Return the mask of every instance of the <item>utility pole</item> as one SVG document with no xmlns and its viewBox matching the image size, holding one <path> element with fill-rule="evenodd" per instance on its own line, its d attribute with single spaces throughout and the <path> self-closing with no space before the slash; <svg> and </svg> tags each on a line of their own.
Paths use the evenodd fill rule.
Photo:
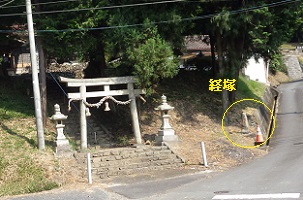
<svg viewBox="0 0 303 200">
<path fill-rule="evenodd" d="M 32 73 L 33 90 L 34 96 L 35 109 L 36 125 L 37 132 L 38 146 L 39 150 L 45 150 L 44 132 L 42 116 L 41 107 L 41 102 L 39 85 L 38 70 L 37 63 L 36 48 L 34 35 L 33 20 L 32 15 L 31 0 L 26 0 L 26 11 L 27 15 L 28 31 L 29 37 L 31 61 Z"/>
</svg>

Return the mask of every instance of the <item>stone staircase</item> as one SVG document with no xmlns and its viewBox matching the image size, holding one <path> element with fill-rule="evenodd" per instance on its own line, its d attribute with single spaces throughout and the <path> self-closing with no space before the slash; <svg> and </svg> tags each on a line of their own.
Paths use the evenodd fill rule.
<svg viewBox="0 0 303 200">
<path fill-rule="evenodd" d="M 302 69 L 298 60 L 297 56 L 295 55 L 284 55 L 284 62 L 287 67 L 288 75 L 291 81 L 292 80 L 298 80 L 303 78 L 303 74 Z"/>
<path fill-rule="evenodd" d="M 98 148 L 109 148 L 115 146 L 114 137 L 102 124 L 98 122 L 98 119 L 97 119 L 92 116 L 91 117 L 87 117 L 87 136 L 88 148 L 94 147 L 98 146 Z M 76 141 L 76 145 L 80 148 L 80 141 L 81 137 L 80 132 L 80 113 L 74 108 L 71 109 L 73 110 L 65 112 L 67 116 L 68 114 L 68 119 L 64 122 L 66 126 L 65 129 L 66 135 Z M 68 106 L 66 105 L 62 105 L 66 107 Z"/>
<path fill-rule="evenodd" d="M 283 59 L 285 65 L 286 65 L 289 78 L 293 81 L 295 80 L 299 80 L 303 78 L 303 73 L 301 64 L 299 63 L 298 56 L 303 56 L 302 50 L 298 51 L 299 49 L 294 50 L 296 51 L 292 50 L 282 51 Z"/>
<path fill-rule="evenodd" d="M 143 146 L 145 145 L 134 148 L 120 148 L 104 149 L 91 153 L 92 173 L 94 179 L 102 179 L 120 176 L 136 174 L 143 173 L 147 173 L 152 170 L 173 169 L 182 166 L 184 163 L 183 159 L 178 156 L 167 146 Z M 87 161 L 87 153 L 77 153 L 76 157 L 79 163 L 86 167 Z"/>
</svg>

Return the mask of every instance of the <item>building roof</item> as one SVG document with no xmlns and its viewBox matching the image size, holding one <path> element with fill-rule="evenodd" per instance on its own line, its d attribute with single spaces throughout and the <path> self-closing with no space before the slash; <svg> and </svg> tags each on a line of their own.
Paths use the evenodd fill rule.
<svg viewBox="0 0 303 200">
<path fill-rule="evenodd" d="M 210 51 L 211 47 L 210 46 L 210 39 L 208 35 L 195 35 L 191 36 L 186 36 L 185 39 L 185 46 L 187 51 Z"/>
</svg>

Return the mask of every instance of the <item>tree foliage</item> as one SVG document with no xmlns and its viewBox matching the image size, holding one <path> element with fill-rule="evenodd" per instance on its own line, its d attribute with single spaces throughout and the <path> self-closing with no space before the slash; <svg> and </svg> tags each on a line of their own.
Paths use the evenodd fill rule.
<svg viewBox="0 0 303 200">
<path fill-rule="evenodd" d="M 174 57 L 172 47 L 163 39 L 157 33 L 144 41 L 145 42 L 137 46 L 132 48 L 128 48 L 127 55 L 129 62 L 133 65 L 134 69 L 133 74 L 138 77 L 138 81 L 141 87 L 147 89 L 147 94 L 153 93 L 153 90 L 157 85 L 160 79 L 167 78 L 172 78 L 177 74 L 178 70 L 178 60 Z"/>
<path fill-rule="evenodd" d="M 257 1 L 240 1 L 230 1 L 222 3 L 211 3 L 207 7 L 211 9 L 210 13 L 217 13 L 210 21 L 208 30 L 215 48 L 217 52 L 219 77 L 226 78 L 238 79 L 239 73 L 242 68 L 246 66 L 247 60 L 252 56 L 257 57 L 262 57 L 266 60 L 274 59 L 276 64 L 279 60 L 279 48 L 281 44 L 290 40 L 292 35 L 297 29 L 299 24 L 297 19 L 303 17 L 298 13 L 303 13 L 294 2 L 290 4 L 282 4 L 278 6 L 270 6 L 280 2 L 267 0 Z M 227 109 L 230 104 L 235 101 L 235 91 L 230 92 L 223 90 L 222 94 L 223 112 Z M 299 4 L 302 5 L 301 1 Z"/>
<path fill-rule="evenodd" d="M 141 83 L 145 82 L 146 86 L 150 86 L 157 82 L 156 80 L 177 74 L 175 67 L 167 67 L 175 65 L 175 59 L 167 60 L 173 54 L 180 53 L 183 46 L 183 36 L 191 34 L 207 34 L 211 36 L 211 41 L 217 52 L 220 76 L 224 78 L 237 78 L 240 69 L 245 67 L 247 59 L 252 56 L 265 58 L 269 60 L 277 57 L 278 49 L 281 44 L 291 39 L 295 35 L 302 35 L 303 20 L 302 15 L 302 2 L 287 3 L 276 6 L 268 6 L 279 2 L 278 0 L 230 1 L 187 1 L 183 2 L 128 6 L 120 7 L 125 5 L 151 3 L 147 0 L 119 0 L 115 1 L 105 0 L 72 1 L 64 3 L 60 1 L 51 4 L 46 0 L 37 0 L 34 11 L 72 10 L 73 12 L 48 13 L 34 14 L 34 20 L 36 29 L 45 31 L 36 33 L 42 40 L 47 54 L 51 57 L 66 60 L 76 57 L 90 62 L 90 66 L 86 76 L 105 76 L 108 71 L 106 67 L 114 65 L 117 74 L 122 75 L 139 74 L 143 77 Z M 13 24 L 26 24 L 25 16 L 16 16 L 9 18 L 1 18 L 1 29 L 8 29 Z M 21 12 L 20 8 L 5 9 L 4 13 Z M 149 76 L 148 82 L 143 75 L 149 74 L 151 69 L 157 74 Z M 20 5 L 23 1 L 17 0 L 11 5 Z M 196 16 L 202 16 L 200 20 L 189 20 Z M 4 40 L 8 34 L 1 34 L 0 40 Z M 233 102 L 233 95 L 229 95 L 229 101 Z M 148 48 L 156 47 L 154 51 L 148 51 Z M 81 9 L 88 10 L 75 12 Z M 212 15 L 212 18 L 203 16 Z M 254 7 L 259 9 L 249 9 Z"/>
</svg>

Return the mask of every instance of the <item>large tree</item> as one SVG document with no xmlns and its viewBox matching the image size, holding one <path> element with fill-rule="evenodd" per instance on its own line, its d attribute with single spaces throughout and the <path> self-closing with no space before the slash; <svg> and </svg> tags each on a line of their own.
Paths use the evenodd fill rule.
<svg viewBox="0 0 303 200">
<path fill-rule="evenodd" d="M 25 6 L 25 2 L 21 0 L 17 0 L 10 2 L 4 1 L 0 3 L 0 21 L 1 19 L 0 28 L 0 54 L 2 57 L 3 53 L 6 53 L 10 52 L 19 45 L 20 45 L 20 40 L 24 40 L 24 36 L 27 36 L 23 33 L 15 32 L 12 31 L 21 31 L 25 30 L 23 28 L 26 23 L 26 16 L 23 14 L 25 10 Z M 19 6 L 23 4 L 24 6 Z"/>
<path fill-rule="evenodd" d="M 134 74 L 139 68 L 134 65 L 134 56 L 130 56 L 130 49 L 143 50 L 141 46 L 147 45 L 147 41 L 151 42 L 154 36 L 149 35 L 148 28 L 155 26 L 157 31 L 157 42 L 161 41 L 169 48 L 173 49 L 175 53 L 181 49 L 184 35 L 195 34 L 206 34 L 210 35 L 213 52 L 217 50 L 218 66 L 213 72 L 219 73 L 220 78 L 238 79 L 239 69 L 244 67 L 248 57 L 254 55 L 263 57 L 269 60 L 274 56 L 282 42 L 286 42 L 301 23 L 302 26 L 302 16 L 300 17 L 302 2 L 282 3 L 278 1 L 266 0 L 246 1 L 242 0 L 232 1 L 206 1 L 163 3 L 153 3 L 148 1 L 130 0 L 108 1 L 110 0 L 86 1 L 72 1 L 64 2 L 60 1 L 53 3 L 44 0 L 40 0 L 36 3 L 42 3 L 39 8 L 42 13 L 34 16 L 37 28 L 45 31 L 37 33 L 42 38 L 45 50 L 48 55 L 66 60 L 73 56 L 87 60 L 90 64 L 86 76 L 104 76 L 107 68 L 107 62 L 118 58 L 119 62 L 110 62 L 120 66 L 115 68 L 121 74 Z M 223 91 L 223 111 L 235 98 L 234 92 Z M 202 17 L 195 18 L 198 14 Z M 209 16 L 213 16 L 210 20 Z"/>
<path fill-rule="evenodd" d="M 218 14 L 211 19 L 211 32 L 217 52 L 219 72 L 219 78 L 238 79 L 239 73 L 242 68 L 246 66 L 247 59 L 252 56 L 259 57 L 261 56 L 267 60 L 269 60 L 275 57 L 281 44 L 291 39 L 291 36 L 296 28 L 296 19 L 299 15 L 298 5 L 293 2 L 289 4 L 277 4 L 276 2 L 264 0 L 265 1 L 240 1 L 232 1 L 225 3 L 216 3 L 217 7 L 212 7 L 214 13 L 218 12 Z M 234 102 L 235 98 L 235 91 L 228 91 L 223 89 L 222 96 L 223 112 L 227 109 L 230 104 Z"/>
<path fill-rule="evenodd" d="M 119 28 L 114 28 L 106 31 L 108 38 L 108 60 L 115 60 L 111 64 L 119 75 L 134 75 L 138 76 L 141 87 L 148 87 L 148 91 L 152 91 L 160 79 L 164 78 L 171 77 L 177 74 L 178 64 L 176 61 L 174 53 L 179 52 L 183 44 L 183 38 L 182 33 L 187 26 L 180 21 L 182 10 L 184 4 L 169 4 L 165 3 L 161 4 L 142 3 L 141 1 L 134 0 L 132 1 L 115 1 L 114 6 L 125 5 L 132 5 L 129 7 L 122 7 L 118 9 L 113 9 L 109 11 L 110 18 L 108 22 L 111 27 L 115 27 L 119 26 Z"/>
<path fill-rule="evenodd" d="M 104 57 L 104 36 L 100 30 L 93 30 L 94 28 L 107 26 L 106 21 L 107 19 L 106 10 L 96 9 L 96 8 L 108 5 L 108 1 L 105 0 L 101 1 L 80 1 L 82 2 L 75 1 L 53 4 L 48 4 L 46 3 L 39 7 L 42 13 L 37 20 L 37 29 L 44 30 L 38 34 L 43 38 L 46 51 L 48 55 L 63 61 L 71 60 L 77 58 L 89 61 L 89 65 L 87 75 L 91 77 L 97 77 L 104 76 L 104 72 L 106 67 Z M 65 10 L 67 12 L 59 12 Z M 49 14 L 45 12 L 50 11 Z"/>
<path fill-rule="evenodd" d="M 160 37 L 167 42 L 168 46 L 180 49 L 182 45 L 183 39 L 181 33 L 185 26 L 181 26 L 180 17 L 181 8 L 179 4 L 170 4 L 166 3 L 156 4 L 152 4 L 148 1 L 143 2 L 138 0 L 126 1 L 114 1 L 101 0 L 97 1 L 91 1 L 73 2 L 66 4 L 46 4 L 42 6 L 42 11 L 53 10 L 83 10 L 78 12 L 50 13 L 39 16 L 38 29 L 49 30 L 38 34 L 43 36 L 46 50 L 48 54 L 61 58 L 66 59 L 74 54 L 89 61 L 89 66 L 86 72 L 86 77 L 106 76 L 107 62 L 115 58 L 123 57 L 123 65 L 126 72 L 132 73 L 135 68 L 128 65 L 127 56 L 124 56 L 130 46 L 134 46 L 138 43 L 142 44 L 144 42 L 140 39 L 145 34 L 143 25 L 145 20 L 150 20 L 151 24 L 156 23 L 157 29 Z M 168 20 L 176 23 L 163 23 Z M 73 31 L 75 28 L 82 31 Z M 119 71 L 123 71 L 122 67 Z"/>
</svg>

